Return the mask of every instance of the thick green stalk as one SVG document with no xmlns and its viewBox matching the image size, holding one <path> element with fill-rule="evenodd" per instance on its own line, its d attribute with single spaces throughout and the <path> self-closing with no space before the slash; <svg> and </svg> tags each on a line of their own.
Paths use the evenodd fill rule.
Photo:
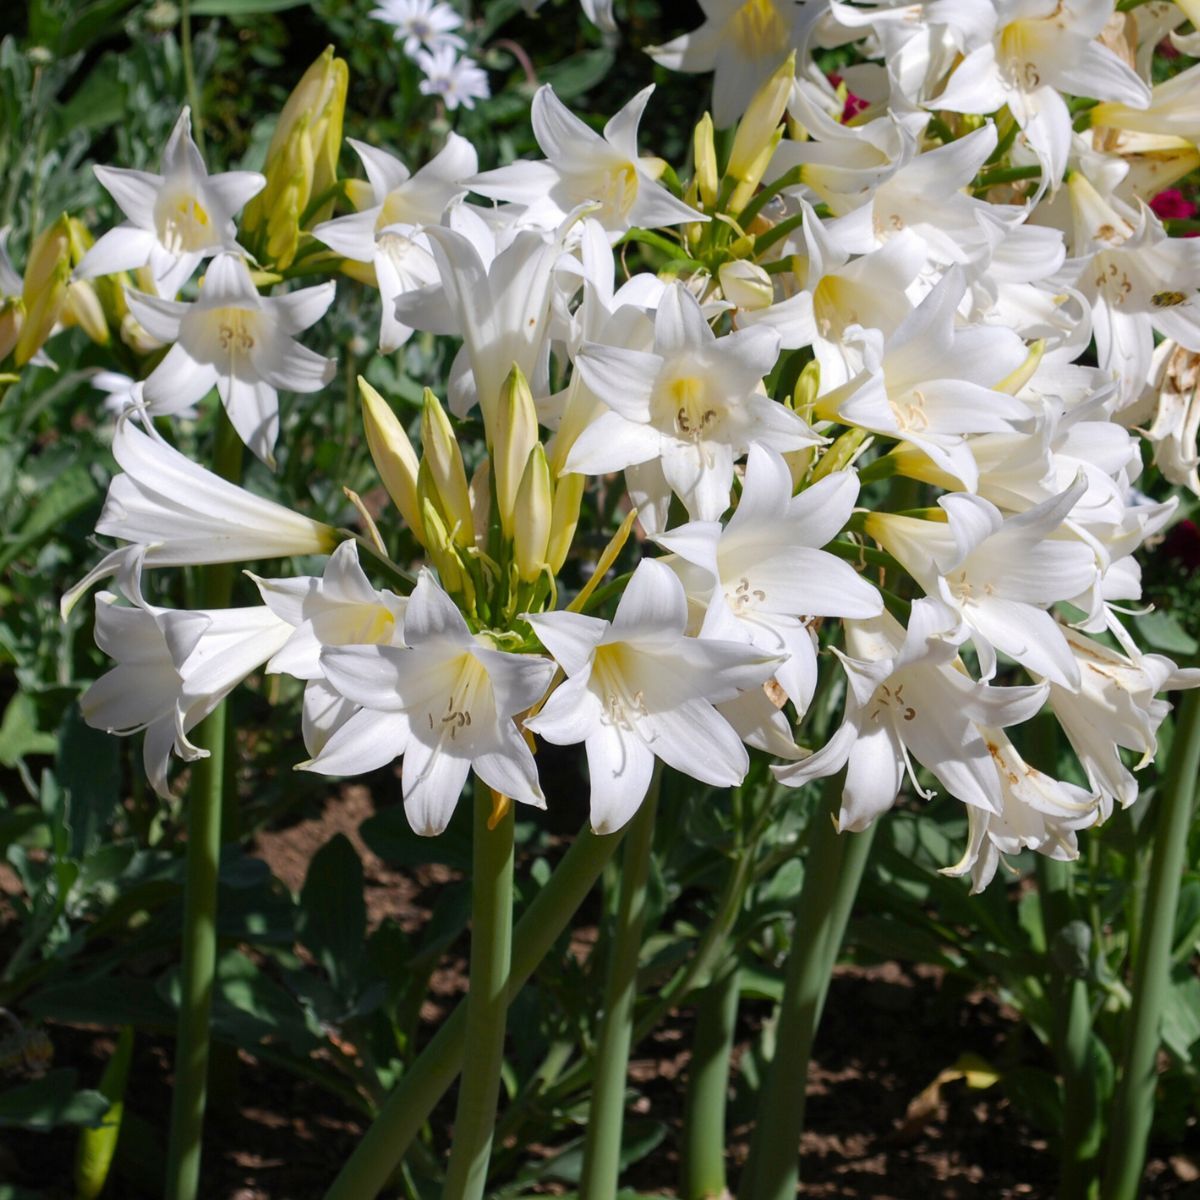
<svg viewBox="0 0 1200 1200">
<path fill-rule="evenodd" d="M 1061 1144 L 1059 1200 L 1092 1200 L 1097 1186 L 1096 1161 L 1101 1131 L 1097 1122 L 1096 1091 L 1090 1052 L 1092 1017 L 1087 981 L 1067 959 L 1071 948 L 1063 942 L 1063 931 L 1074 921 L 1073 864 L 1038 856 L 1036 866 L 1044 933 L 1050 967 L 1049 993 L 1054 1009 L 1053 1046 L 1062 1077 L 1064 1115 Z"/>
<path fill-rule="evenodd" d="M 797 908 L 794 940 L 788 959 L 777 1028 L 777 1051 L 770 1065 L 759 1101 L 749 1160 L 739 1193 L 746 1200 L 791 1200 L 796 1195 L 800 1138 L 804 1127 L 807 1075 L 812 1046 L 832 971 L 869 848 L 870 834 L 838 833 L 832 823 L 841 792 L 841 775 L 831 778 L 814 820 L 815 825 L 806 860 L 806 873 Z"/>
<path fill-rule="evenodd" d="M 494 817 L 491 791 L 477 779 L 475 788 L 470 971 L 466 1019 L 465 1054 L 472 1067 L 461 1076 L 450 1160 L 443 1194 L 444 1200 L 482 1200 L 489 1165 L 503 1059 L 512 947 L 514 803 L 506 800 Z"/>
<path fill-rule="evenodd" d="M 1200 693 L 1189 691 L 1180 710 L 1165 787 L 1156 800 L 1158 810 L 1143 929 L 1134 966 L 1129 1034 L 1109 1123 L 1107 1168 L 1102 1185 L 1103 1200 L 1133 1200 L 1138 1195 L 1154 1109 L 1156 1066 L 1162 1017 L 1169 984 L 1171 944 L 1200 760 Z"/>
<path fill-rule="evenodd" d="M 195 1200 L 198 1191 L 210 1053 L 210 1024 L 217 951 L 217 900 L 227 723 L 225 703 L 220 704 L 197 729 L 192 741 L 209 752 L 193 766 L 188 798 L 188 831 L 186 843 L 181 984 L 166 1182 L 166 1200 Z M 222 408 L 218 410 L 214 471 L 223 478 L 235 480 L 241 475 L 242 445 Z M 198 605 L 203 608 L 228 607 L 233 585 L 233 564 L 215 564 L 202 569 Z"/>
<path fill-rule="evenodd" d="M 579 1200 L 611 1200 L 617 1193 L 622 1135 L 625 1118 L 625 1091 L 629 1053 L 632 1039 L 637 969 L 641 948 L 647 882 L 649 874 L 660 773 L 658 766 L 645 800 L 630 823 L 622 864 L 619 901 L 605 992 L 603 1013 L 595 1053 L 595 1083 L 586 1134 Z"/>
<path fill-rule="evenodd" d="M 698 998 L 696 1023 L 683 1130 L 683 1200 L 715 1200 L 728 1195 L 725 1166 L 726 1130 L 725 1126 L 731 1054 L 735 1034 L 739 993 L 738 962 L 731 957 Z"/>
<path fill-rule="evenodd" d="M 386 1184 L 424 1123 L 462 1067 L 466 1036 L 466 1003 L 460 1003 L 406 1072 L 326 1194 L 325 1200 L 372 1200 Z M 512 1000 L 554 944 L 598 878 L 622 838 L 622 833 L 600 837 L 585 829 L 581 831 L 545 886 L 541 888 L 514 929 L 508 1001 Z"/>
</svg>

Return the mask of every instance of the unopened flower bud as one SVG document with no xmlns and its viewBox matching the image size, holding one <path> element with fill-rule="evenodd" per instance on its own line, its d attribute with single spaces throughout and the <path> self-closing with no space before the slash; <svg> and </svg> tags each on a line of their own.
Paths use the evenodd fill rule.
<svg viewBox="0 0 1200 1200">
<path fill-rule="evenodd" d="M 517 490 L 514 515 L 514 552 L 519 578 L 526 583 L 535 582 L 545 567 L 552 520 L 552 497 L 550 476 L 544 449 L 540 443 L 536 443 L 530 453 Z"/>
<path fill-rule="evenodd" d="M 417 496 L 418 458 L 403 426 L 388 403 L 361 375 L 358 379 L 367 444 L 378 474 L 388 494 L 418 541 L 424 543 L 421 511 Z"/>
<path fill-rule="evenodd" d="M 71 264 L 68 218 L 64 215 L 36 238 L 29 252 L 23 283 L 22 298 L 25 315 L 15 347 L 15 362 L 19 366 L 28 362 L 45 342 L 58 322 L 66 299 L 67 289 L 70 280 Z"/>
<path fill-rule="evenodd" d="M 547 563 L 552 574 L 557 575 L 564 564 L 573 542 L 587 477 L 581 474 L 563 474 L 555 481 L 549 537 L 546 554 Z"/>
<path fill-rule="evenodd" d="M 706 111 L 695 127 L 693 138 L 693 153 L 695 164 L 695 180 L 698 187 L 700 198 L 707 209 L 715 207 L 719 185 L 719 179 L 712 116 Z"/>
<path fill-rule="evenodd" d="M 752 310 L 768 307 L 774 300 L 774 287 L 770 276 L 761 266 L 743 259 L 723 263 L 718 270 L 718 276 L 725 298 L 738 308 Z"/>
<path fill-rule="evenodd" d="M 795 78 L 795 54 L 794 50 L 769 78 L 751 101 L 737 128 L 726 173 L 740 183 L 731 200 L 730 209 L 734 212 L 740 211 L 750 199 L 761 181 L 782 135 L 780 127 Z"/>
<path fill-rule="evenodd" d="M 460 546 L 471 546 L 474 540 L 474 525 L 465 470 L 461 452 L 448 417 L 434 393 L 425 388 L 421 427 L 423 465 L 427 466 L 432 484 L 440 501 L 440 506 L 450 524 L 453 539 Z"/>
<path fill-rule="evenodd" d="M 505 537 L 512 537 L 516 494 L 531 451 L 538 442 L 538 422 L 530 388 L 520 368 L 514 364 L 501 390 L 497 414 L 497 426 L 493 434 L 492 456 L 499 521 Z"/>
</svg>

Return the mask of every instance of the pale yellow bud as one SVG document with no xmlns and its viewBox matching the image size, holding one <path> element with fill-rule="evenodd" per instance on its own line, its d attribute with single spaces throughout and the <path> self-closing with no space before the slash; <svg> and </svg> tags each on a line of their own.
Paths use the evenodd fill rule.
<svg viewBox="0 0 1200 1200">
<path fill-rule="evenodd" d="M 446 527 L 436 507 L 428 497 L 423 497 L 422 519 L 426 535 L 425 546 L 431 562 L 437 571 L 444 589 L 451 593 L 464 593 L 470 597 L 469 606 L 474 608 L 474 590 L 469 575 L 464 567 Z"/>
<path fill-rule="evenodd" d="M 586 481 L 585 475 L 572 473 L 560 476 L 555 483 L 549 537 L 546 556 L 551 573 L 557 575 L 566 560 L 574 538 Z"/>
<path fill-rule="evenodd" d="M 816 403 L 820 388 L 820 366 L 818 361 L 814 359 L 804 366 L 797 380 L 791 399 L 791 408 L 802 415 L 812 410 Z"/>
<path fill-rule="evenodd" d="M 743 259 L 723 263 L 718 269 L 718 278 L 725 298 L 736 307 L 753 311 L 767 307 L 774 302 L 774 287 L 770 276 L 761 266 Z"/>
<path fill-rule="evenodd" d="M 469 483 L 469 495 L 473 516 L 476 545 L 482 548 L 487 544 L 490 519 L 490 508 L 491 504 L 490 487 L 491 472 L 489 459 L 485 457 L 478 465 Z"/>
<path fill-rule="evenodd" d="M 517 490 L 531 451 L 539 441 L 537 416 L 529 386 L 518 366 L 514 364 L 501 390 L 497 411 L 497 425 L 492 438 L 492 457 L 498 515 L 504 537 L 512 537 Z"/>
<path fill-rule="evenodd" d="M 695 163 L 695 180 L 701 201 L 707 209 L 715 206 L 719 187 L 719 176 L 714 138 L 712 115 L 706 112 L 695 127 L 693 138 L 693 155 Z"/>
<path fill-rule="evenodd" d="M 359 376 L 358 381 L 366 439 L 371 456 L 384 487 L 417 540 L 424 543 L 421 511 L 417 496 L 418 458 L 403 426 L 388 403 L 363 377 Z"/>
<path fill-rule="evenodd" d="M 19 297 L 2 297 L 0 301 L 0 363 L 12 352 L 17 342 L 24 317 L 24 307 Z"/>
<path fill-rule="evenodd" d="M 243 225 L 265 247 L 275 266 L 287 267 L 295 256 L 301 228 L 308 228 L 332 214 L 334 196 L 328 195 L 336 182 L 349 71 L 344 61 L 335 57 L 332 45 L 308 69 L 285 104 L 270 143 L 264 168 L 267 184 L 246 206 Z"/>
<path fill-rule="evenodd" d="M 540 443 L 536 443 L 530 453 L 517 491 L 514 515 L 514 552 L 519 578 L 526 583 L 534 583 L 545 567 L 552 520 L 551 480 L 544 450 Z"/>
<path fill-rule="evenodd" d="M 474 525 L 465 470 L 461 452 L 448 417 L 434 393 L 428 387 L 424 392 L 424 403 L 421 422 L 423 464 L 428 467 L 431 481 L 450 526 L 453 539 L 460 546 L 471 546 L 474 541 Z"/>
<path fill-rule="evenodd" d="M 22 300 L 25 316 L 18 336 L 14 353 L 15 362 L 19 366 L 28 362 L 45 342 L 58 322 L 65 302 L 71 271 L 71 260 L 68 218 L 64 215 L 37 237 L 30 249 L 23 281 Z"/>
<path fill-rule="evenodd" d="M 90 281 L 80 280 L 68 284 L 65 301 L 61 314 L 61 321 L 64 326 L 78 325 L 95 344 L 107 345 L 110 339 L 110 331 L 103 307 L 96 289 Z"/>
<path fill-rule="evenodd" d="M 749 201 L 767 169 L 782 134 L 780 127 L 795 78 L 795 54 L 794 50 L 769 78 L 752 100 L 737 128 L 727 170 L 728 175 L 740 182 L 731 200 L 731 211 L 737 212 Z"/>
</svg>

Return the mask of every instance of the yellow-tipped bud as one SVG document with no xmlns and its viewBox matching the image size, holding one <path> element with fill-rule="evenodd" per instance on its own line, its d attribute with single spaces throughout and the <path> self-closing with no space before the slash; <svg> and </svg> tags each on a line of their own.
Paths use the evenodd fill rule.
<svg viewBox="0 0 1200 1200">
<path fill-rule="evenodd" d="M 0 363 L 13 351 L 18 340 L 24 317 L 24 307 L 19 297 L 1 297 L 0 302 Z"/>
<path fill-rule="evenodd" d="M 71 273 L 71 260 L 68 218 L 64 215 L 37 237 L 30 249 L 23 281 L 22 300 L 25 314 L 16 343 L 14 358 L 18 366 L 26 364 L 43 345 L 58 322 L 65 302 Z"/>
<path fill-rule="evenodd" d="M 491 472 L 489 459 L 485 457 L 480 462 L 471 478 L 469 486 L 469 495 L 473 516 L 476 546 L 483 547 L 487 545 L 491 506 L 490 486 Z"/>
<path fill-rule="evenodd" d="M 349 70 L 330 45 L 310 67 L 291 94 L 282 111 L 268 150 L 265 166 L 266 186 L 245 208 L 244 226 L 261 244 L 265 242 L 267 253 L 278 268 L 290 265 L 296 252 L 302 220 L 313 201 L 321 201 L 307 216 L 305 228 L 327 218 L 332 212 L 334 196 L 326 196 L 336 184 Z"/>
<path fill-rule="evenodd" d="M 458 554 L 446 526 L 433 502 L 427 497 L 423 497 L 422 520 L 427 535 L 425 546 L 431 562 L 437 571 L 444 589 L 451 593 L 463 593 L 469 597 L 469 607 L 474 608 L 474 588 Z"/>
<path fill-rule="evenodd" d="M 586 481 L 585 475 L 572 473 L 560 476 L 555 483 L 549 537 L 546 556 L 551 573 L 557 575 L 566 560 L 574 538 Z"/>
<path fill-rule="evenodd" d="M 774 287 L 770 275 L 760 266 L 743 258 L 723 263 L 718 269 L 718 278 L 725 298 L 738 308 L 752 310 L 768 307 L 774 300 Z"/>
<path fill-rule="evenodd" d="M 814 359 L 804 366 L 797 380 L 791 399 L 791 408 L 802 415 L 811 410 L 816 403 L 820 389 L 820 366 L 818 361 Z"/>
<path fill-rule="evenodd" d="M 540 443 L 536 443 L 530 453 L 517 490 L 514 512 L 514 552 L 519 578 L 526 583 L 534 583 L 545 567 L 552 521 L 552 499 L 550 475 L 544 449 Z"/>
<path fill-rule="evenodd" d="M 695 127 L 693 138 L 693 154 L 695 165 L 695 180 L 701 201 L 706 208 L 715 208 L 719 186 L 719 176 L 714 138 L 714 129 L 711 115 L 707 111 Z"/>
<path fill-rule="evenodd" d="M 425 544 L 420 506 L 417 495 L 418 458 L 403 426 L 388 403 L 363 377 L 359 375 L 358 382 L 367 444 L 378 474 L 388 494 L 418 541 Z"/>
<path fill-rule="evenodd" d="M 511 538 L 513 534 L 516 494 L 531 451 L 539 441 L 537 416 L 529 386 L 519 367 L 514 364 L 501 390 L 497 414 L 497 426 L 492 437 L 492 457 L 499 521 L 504 535 Z"/>
<path fill-rule="evenodd" d="M 782 134 L 780 129 L 795 78 L 795 54 L 794 50 L 770 77 L 754 97 L 738 125 L 726 172 L 740 183 L 729 204 L 732 212 L 738 212 L 751 198 L 770 162 Z"/>
<path fill-rule="evenodd" d="M 69 284 L 61 314 L 61 321 L 64 326 L 77 325 L 97 345 L 107 345 L 110 339 L 110 329 L 97 291 L 90 281 L 79 280 Z"/>
<path fill-rule="evenodd" d="M 474 542 L 474 525 L 466 474 L 461 452 L 448 417 L 434 393 L 428 387 L 424 392 L 421 426 L 423 465 L 427 466 L 431 481 L 450 526 L 453 539 L 459 546 L 471 546 Z"/>
</svg>

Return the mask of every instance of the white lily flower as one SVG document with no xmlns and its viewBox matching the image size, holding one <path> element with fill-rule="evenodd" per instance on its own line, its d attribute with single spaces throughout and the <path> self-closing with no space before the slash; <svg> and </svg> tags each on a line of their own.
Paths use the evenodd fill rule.
<svg viewBox="0 0 1200 1200">
<path fill-rule="evenodd" d="M 203 468 L 158 437 L 141 432 L 127 416 L 119 421 L 112 443 L 112 452 L 123 473 L 113 477 L 95 531 L 131 544 L 111 552 L 62 598 L 64 620 L 80 596 L 97 581 L 127 568 L 135 555 L 144 550 L 146 566 L 187 565 L 329 553 L 340 539 L 332 528 L 249 492 Z"/>
<path fill-rule="evenodd" d="M 149 780 L 157 795 L 169 797 L 168 768 L 171 752 L 187 762 L 209 755 L 189 742 L 186 734 L 286 641 L 292 629 L 264 606 L 201 611 L 176 611 L 146 605 L 135 585 L 135 604 L 121 605 L 115 595 L 104 591 L 97 596 L 95 635 L 97 644 L 117 665 L 89 687 L 79 701 L 86 723 L 111 733 L 126 734 L 144 730 L 143 762 Z"/>
<path fill-rule="evenodd" d="M 970 50 L 956 67 L 944 91 L 928 103 L 930 107 L 966 113 L 991 113 L 1007 105 L 1043 167 L 1043 186 L 1056 188 L 1066 167 L 1072 132 L 1071 115 L 1060 92 L 1144 108 L 1150 101 L 1150 90 L 1137 74 L 1096 38 L 1113 13 L 1113 0 L 971 0 L 960 5 L 975 24 L 985 15 L 993 24 L 986 41 Z"/>
<path fill-rule="evenodd" d="M 977 495 L 958 493 L 942 496 L 938 503 L 947 516 L 944 522 L 876 512 L 866 518 L 866 531 L 896 558 L 930 596 L 936 596 L 960 616 L 970 630 L 985 681 L 995 676 L 997 649 L 1036 675 L 1072 689 L 1079 684 L 1079 670 L 1067 644 L 1065 630 L 1045 609 L 1056 602 L 1076 599 L 1091 588 L 1099 575 L 1094 549 L 1076 538 L 1055 536 L 1087 486 L 1081 479 L 1063 493 L 1018 515 L 1005 517 L 993 504 Z"/>
<path fill-rule="evenodd" d="M 820 549 L 846 526 L 858 494 L 858 480 L 852 472 L 832 473 L 793 498 L 791 472 L 776 451 L 757 445 L 750 447 L 739 505 L 724 528 L 717 522 L 692 522 L 655 538 L 677 557 L 665 560 L 680 577 L 691 604 L 704 612 L 703 636 L 748 643 L 782 658 L 774 677 L 801 714 L 807 709 L 817 682 L 817 657 L 809 619 L 819 617 L 869 618 L 883 612 L 880 593 L 845 562 Z"/>
<path fill-rule="evenodd" d="M 657 47 L 647 47 L 647 52 L 661 65 L 673 70 L 693 73 L 713 71 L 713 119 L 719 129 L 733 124 L 743 113 L 763 84 L 800 44 L 806 24 L 821 8 L 820 4 L 809 7 L 797 0 L 700 0 L 705 19 L 700 27 Z"/>
<path fill-rule="evenodd" d="M 795 786 L 847 769 L 838 822 L 839 828 L 860 831 L 894 804 L 907 773 L 917 794 L 927 795 L 917 783 L 909 755 L 925 766 L 951 794 L 967 805 L 995 815 L 1002 811 L 1001 791 L 993 761 L 979 725 L 1006 727 L 1029 719 L 1043 706 L 1048 687 L 993 687 L 972 680 L 956 663 L 962 631 L 953 613 L 934 599 L 914 602 L 907 631 L 886 611 L 872 620 L 846 622 L 846 655 L 839 655 L 846 670 L 848 687 L 844 722 L 820 751 L 797 763 L 772 767 L 779 781 Z"/>
<path fill-rule="evenodd" d="M 1011 742 L 1000 730 L 986 727 L 980 730 L 995 764 L 1000 782 L 1002 810 L 996 814 L 972 807 L 968 808 L 968 844 L 959 863 L 942 869 L 942 873 L 951 876 L 972 875 L 972 895 L 981 892 L 993 879 L 1002 855 L 1014 855 L 1027 848 L 1058 861 L 1072 861 L 1078 858 L 1077 830 L 1094 826 L 1101 814 L 1098 797 L 1077 786 L 1051 777 L 1025 763 Z"/>
<path fill-rule="evenodd" d="M 638 152 L 637 129 L 654 86 L 643 89 L 608 121 L 601 136 L 566 108 L 547 84 L 536 92 L 530 111 L 534 134 L 546 158 L 543 162 L 521 161 L 479 175 L 470 181 L 471 190 L 488 197 L 527 206 L 547 228 L 556 228 L 577 206 L 592 203 L 600 205 L 592 215 L 615 238 L 632 226 L 653 228 L 708 219 L 657 184 L 655 173 Z"/>
<path fill-rule="evenodd" d="M 761 381 L 777 358 L 779 339 L 774 330 L 756 326 L 717 338 L 705 320 L 696 299 L 678 283 L 665 290 L 655 317 L 655 348 L 653 353 L 591 343 L 583 345 L 575 363 L 589 389 L 610 408 L 581 433 L 567 456 L 566 472 L 599 474 L 645 464 L 656 465 L 661 474 L 658 481 L 642 476 L 640 483 L 651 499 L 651 508 L 642 511 L 643 525 L 662 528 L 671 490 L 680 497 L 693 520 L 718 520 L 729 504 L 734 462 L 756 443 L 765 443 L 784 453 L 818 444 L 822 441 L 797 414 L 761 393 Z"/>
<path fill-rule="evenodd" d="M 323 648 L 319 663 L 328 682 L 345 698 L 364 707 L 327 737 L 319 753 L 300 767 L 325 774 L 355 774 L 376 768 L 403 754 L 402 784 L 406 813 L 415 832 L 433 836 L 446 828 L 470 770 L 495 791 L 519 802 L 546 807 L 532 753 L 514 719 L 541 699 L 555 671 L 548 659 L 498 651 L 484 635 L 472 635 L 461 614 L 428 571 L 423 571 L 404 613 L 405 647 L 378 644 Z"/>
<path fill-rule="evenodd" d="M 1200 669 L 1180 669 L 1167 657 L 1141 653 L 1122 628 L 1113 621 L 1112 629 L 1127 652 L 1116 651 L 1068 626 L 1063 632 L 1078 666 L 1079 684 L 1073 688 L 1052 685 L 1049 700 L 1062 729 L 1084 768 L 1091 786 L 1103 797 L 1106 818 L 1114 801 L 1127 808 L 1138 798 L 1138 783 L 1121 759 L 1119 746 L 1141 755 L 1136 770 L 1152 760 L 1157 750 L 1157 731 L 1171 707 L 1167 701 L 1155 698 L 1159 692 L 1200 686 Z"/>
<path fill-rule="evenodd" d="M 1167 339 L 1156 347 L 1152 361 L 1151 382 L 1148 390 L 1152 419 L 1144 433 L 1154 448 L 1154 463 L 1171 483 L 1186 487 L 1200 497 L 1200 355 Z"/>
<path fill-rule="evenodd" d="M 961 270 L 953 267 L 886 340 L 877 330 L 865 329 L 845 337 L 861 343 L 865 371 L 847 383 L 822 395 L 817 413 L 907 442 L 923 451 L 938 466 L 973 491 L 979 476 L 966 434 L 1012 430 L 1013 423 L 1030 419 L 1030 410 L 1023 401 L 993 388 L 1024 363 L 1028 352 L 1020 339 L 1008 329 L 984 326 L 957 327 L 956 309 L 966 290 Z"/>
<path fill-rule="evenodd" d="M 351 192 L 361 211 L 321 223 L 313 229 L 313 235 L 335 251 L 356 263 L 370 264 L 382 301 L 379 350 L 390 354 L 406 341 L 413 330 L 395 317 L 395 300 L 406 292 L 436 284 L 439 276 L 428 241 L 420 226 L 439 224 L 446 209 L 468 191 L 463 181 L 478 170 L 477 154 L 470 142 L 451 131 L 441 152 L 412 175 L 397 157 L 354 139 L 347 139 L 364 164 L 369 182 Z"/>
<path fill-rule="evenodd" d="M 715 786 L 734 786 L 742 781 L 750 760 L 736 730 L 712 706 L 758 686 L 773 673 L 777 660 L 744 643 L 686 637 L 687 601 L 678 577 L 663 563 L 646 559 L 639 564 L 622 595 L 612 622 L 571 612 L 551 612 L 526 618 L 567 675 L 526 727 L 556 745 L 585 744 L 591 782 L 591 824 L 596 833 L 607 834 L 624 826 L 640 805 L 649 786 L 655 757 L 685 774 Z"/>
<path fill-rule="evenodd" d="M 265 177 L 257 172 L 239 171 L 210 175 L 191 135 L 190 109 L 183 108 L 163 152 L 162 174 L 97 165 L 94 169 L 98 179 L 129 219 L 100 237 L 82 258 L 74 274 L 80 279 L 148 267 L 157 295 L 172 298 L 192 275 L 200 262 L 222 250 L 237 250 L 234 215 L 266 185 Z"/>
<path fill-rule="evenodd" d="M 245 259 L 237 253 L 221 253 L 214 259 L 205 276 L 197 302 L 182 303 L 128 290 L 129 309 L 153 336 L 175 344 L 144 382 L 144 393 L 152 415 L 175 414 L 200 400 L 215 385 L 236 432 L 255 455 L 268 465 L 274 467 L 274 446 L 279 432 L 278 388 L 300 393 L 320 391 L 332 378 L 337 364 L 296 342 L 295 336 L 321 318 L 333 300 L 335 286 L 332 282 L 274 297 L 261 297 L 253 283 Z"/>
</svg>

